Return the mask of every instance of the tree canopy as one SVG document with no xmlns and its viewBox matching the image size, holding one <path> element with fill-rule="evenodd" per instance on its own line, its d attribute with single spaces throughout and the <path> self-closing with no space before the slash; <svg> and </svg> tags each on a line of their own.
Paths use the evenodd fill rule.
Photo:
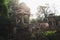
<svg viewBox="0 0 60 40">
<path fill-rule="evenodd" d="M 0 10 L 1 8 L 0 13 L 0 17 L 3 17 L 8 18 L 8 14 L 9 16 L 8 12 L 7 1 L 8 0 L 0 0 Z"/>
</svg>

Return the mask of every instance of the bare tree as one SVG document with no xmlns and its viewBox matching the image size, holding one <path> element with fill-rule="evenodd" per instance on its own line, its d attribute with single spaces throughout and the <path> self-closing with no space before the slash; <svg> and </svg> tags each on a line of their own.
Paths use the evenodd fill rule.
<svg viewBox="0 0 60 40">
<path fill-rule="evenodd" d="M 51 12 L 52 11 L 48 8 L 51 8 L 47 5 L 48 6 L 40 6 L 38 7 L 38 11 L 37 15 L 40 19 L 41 17 L 44 18 L 45 16 L 45 20 Z M 43 15 L 43 16 L 42 17 L 42 15 Z"/>
</svg>

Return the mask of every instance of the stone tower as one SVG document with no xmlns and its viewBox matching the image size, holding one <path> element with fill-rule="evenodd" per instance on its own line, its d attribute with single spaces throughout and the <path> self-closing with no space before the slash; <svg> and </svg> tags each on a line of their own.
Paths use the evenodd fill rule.
<svg viewBox="0 0 60 40">
<path fill-rule="evenodd" d="M 20 20 L 21 24 L 25 25 L 24 24 L 25 20 L 24 22 L 24 17 L 27 16 L 28 18 L 27 17 L 28 21 L 28 25 L 29 24 L 29 20 L 30 14 L 30 8 L 24 3 L 20 3 L 19 7 L 17 7 L 17 15 L 21 16 L 20 17 Z"/>
<path fill-rule="evenodd" d="M 17 7 L 17 12 L 16 15 L 18 15 L 16 16 L 16 22 L 18 22 L 18 17 L 17 16 L 19 16 L 20 18 L 19 20 L 20 20 L 20 24 L 19 24 L 20 26 L 17 26 L 18 29 L 17 29 L 17 32 L 16 32 L 16 40 L 25 40 L 24 36 L 25 37 L 26 34 L 26 31 L 28 31 L 28 29 L 25 29 L 25 25 L 26 25 L 26 28 L 27 28 L 27 25 L 25 24 L 25 16 L 27 16 L 27 18 L 28 20 L 27 21 L 28 21 L 28 23 L 27 24 L 29 24 L 29 17 L 30 17 L 30 8 L 25 3 L 20 3 L 19 7 Z M 17 23 L 18 24 L 18 23 Z M 25 30 L 26 30 L 26 31 Z"/>
</svg>

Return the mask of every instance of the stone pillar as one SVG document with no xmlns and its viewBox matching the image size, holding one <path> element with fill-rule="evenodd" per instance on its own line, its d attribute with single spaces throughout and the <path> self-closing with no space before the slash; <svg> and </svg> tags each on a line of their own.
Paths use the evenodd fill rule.
<svg viewBox="0 0 60 40">
<path fill-rule="evenodd" d="M 54 25 L 53 21 L 51 21 L 52 23 L 52 27 Z"/>
<path fill-rule="evenodd" d="M 30 24 L 30 23 L 29 19 L 30 15 L 28 15 L 28 24 Z"/>
<path fill-rule="evenodd" d="M 24 24 L 24 17 L 25 16 L 21 15 L 21 24 Z"/>
</svg>

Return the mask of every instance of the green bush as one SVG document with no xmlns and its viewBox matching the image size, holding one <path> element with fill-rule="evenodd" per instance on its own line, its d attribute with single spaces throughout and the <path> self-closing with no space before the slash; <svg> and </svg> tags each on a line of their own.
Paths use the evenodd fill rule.
<svg viewBox="0 0 60 40">
<path fill-rule="evenodd" d="M 42 32 L 44 36 L 48 36 L 52 35 L 57 31 L 45 31 L 47 32 Z"/>
<path fill-rule="evenodd" d="M 52 40 L 60 40 L 60 32 L 58 31 L 46 31 L 48 32 L 43 32 L 43 35 L 46 36 L 47 39 Z"/>
</svg>

